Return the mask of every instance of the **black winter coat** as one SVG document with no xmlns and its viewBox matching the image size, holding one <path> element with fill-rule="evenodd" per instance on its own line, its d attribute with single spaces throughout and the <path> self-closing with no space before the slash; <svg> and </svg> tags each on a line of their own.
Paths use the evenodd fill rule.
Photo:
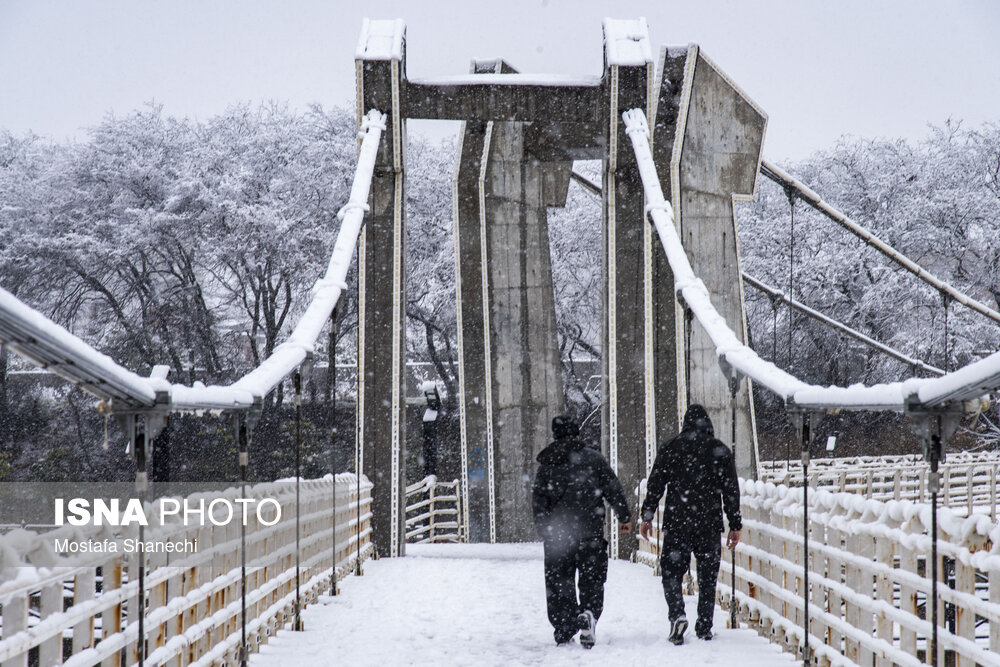
<svg viewBox="0 0 1000 667">
<path fill-rule="evenodd" d="M 590 538 L 603 537 L 605 512 L 604 501 L 609 503 L 622 523 L 630 522 L 630 512 L 624 491 L 612 468 L 599 452 L 584 446 L 583 442 L 574 436 L 555 440 L 536 457 L 540 465 L 533 484 L 533 509 L 535 526 L 539 535 L 547 544 L 555 542 L 574 542 Z"/>
<path fill-rule="evenodd" d="M 644 521 L 652 521 L 660 499 L 666 491 L 663 520 L 663 532 L 680 537 L 704 536 L 721 533 L 724 529 L 720 498 L 732 531 L 742 529 L 740 510 L 740 491 L 732 451 L 715 437 L 710 419 L 702 406 L 693 404 L 686 413 L 681 433 L 659 447 L 647 485 L 647 494 L 643 502 L 641 514 Z"/>
</svg>

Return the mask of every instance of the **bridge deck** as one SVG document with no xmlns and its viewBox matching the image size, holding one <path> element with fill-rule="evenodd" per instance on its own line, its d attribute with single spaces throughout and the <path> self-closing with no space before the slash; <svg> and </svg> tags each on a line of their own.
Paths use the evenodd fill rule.
<svg viewBox="0 0 1000 667">
<path fill-rule="evenodd" d="M 540 544 L 514 545 L 409 545 L 407 558 L 368 561 L 364 577 L 350 577 L 342 583 L 342 596 L 324 599 L 304 611 L 305 632 L 282 631 L 250 659 L 253 667 L 348 665 L 489 665 L 636 664 L 685 665 L 712 664 L 763 667 L 794 663 L 794 659 L 750 630 L 726 630 L 726 613 L 716 608 L 716 638 L 711 642 L 698 641 L 689 628 L 686 645 L 677 648 L 667 642 L 667 612 L 658 578 L 645 566 L 617 561 L 610 563 L 604 614 L 597 628 L 598 645 L 589 653 L 577 644 L 563 648 L 555 647 L 546 617 Z M 687 615 L 692 624 L 695 617 L 694 598 L 689 598 Z"/>
</svg>

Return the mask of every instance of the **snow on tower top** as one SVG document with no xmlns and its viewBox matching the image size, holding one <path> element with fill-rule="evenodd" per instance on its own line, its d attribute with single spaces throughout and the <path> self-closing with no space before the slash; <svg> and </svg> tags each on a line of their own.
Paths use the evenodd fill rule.
<svg viewBox="0 0 1000 667">
<path fill-rule="evenodd" d="M 402 19 L 388 20 L 372 20 L 364 18 L 356 53 L 356 60 L 391 60 L 402 61 L 403 41 L 405 30 L 405 24 Z"/>
<path fill-rule="evenodd" d="M 645 18 L 623 20 L 607 18 L 603 22 L 605 42 L 606 65 L 640 66 L 653 62 L 652 54 L 647 25 Z"/>
</svg>

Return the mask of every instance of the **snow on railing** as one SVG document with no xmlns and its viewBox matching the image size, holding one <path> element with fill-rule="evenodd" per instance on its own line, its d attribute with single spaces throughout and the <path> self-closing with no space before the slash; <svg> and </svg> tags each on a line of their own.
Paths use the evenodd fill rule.
<svg viewBox="0 0 1000 667">
<path fill-rule="evenodd" d="M 790 405 L 806 409 L 847 409 L 904 411 L 921 407 L 939 407 L 951 401 L 973 400 L 992 389 L 1000 388 L 1000 352 L 956 371 L 937 378 L 912 378 L 904 381 L 871 386 L 823 387 L 806 383 L 758 356 L 750 347 L 742 343 L 713 305 L 707 288 L 694 272 L 675 228 L 673 208 L 663 195 L 649 143 L 649 129 L 643 110 L 633 109 L 623 113 L 626 132 L 632 143 L 647 201 L 646 210 L 652 219 L 672 270 L 677 297 L 690 310 L 713 342 L 718 356 L 739 373 L 770 389 Z"/>
<path fill-rule="evenodd" d="M 349 200 L 338 213 L 341 224 L 325 275 L 315 283 L 310 303 L 288 338 L 256 368 L 230 386 L 205 386 L 200 383 L 190 386 L 172 384 L 162 377 L 143 378 L 126 369 L 0 288 L 0 339 L 29 360 L 45 367 L 103 398 L 120 399 L 123 394 L 134 403 L 148 406 L 154 403 L 157 393 L 165 393 L 168 399 L 163 409 L 182 410 L 249 408 L 300 366 L 310 353 L 346 285 L 346 279 L 363 222 L 379 143 L 385 128 L 385 115 L 373 109 L 364 118 L 361 129 L 363 137 Z M 46 353 L 59 355 L 58 359 L 40 358 L 39 352 L 31 353 L 38 340 L 52 342 Z M 103 388 L 110 383 L 116 388 L 114 394 Z"/>
<path fill-rule="evenodd" d="M 140 555 L 128 551 L 122 542 L 136 537 L 137 529 L 92 528 L 36 534 L 20 530 L 0 536 L 0 556 L 3 562 L 0 596 L 4 624 L 0 630 L 0 661 L 3 665 L 60 664 L 75 666 L 133 664 L 138 660 L 139 611 L 138 572 Z M 198 540 L 197 552 L 167 559 L 167 553 L 146 554 L 144 635 L 149 646 L 145 665 L 182 664 L 237 664 L 241 641 L 241 588 L 240 533 L 233 523 L 217 526 L 210 522 L 206 526 L 170 524 L 147 533 L 146 538 L 173 541 Z M 331 476 L 301 483 L 300 543 L 301 597 L 307 604 L 330 587 L 332 575 L 338 582 L 371 554 L 371 482 L 346 473 L 336 475 L 336 553 L 335 557 L 330 513 L 332 500 Z M 256 512 L 250 512 L 246 535 L 247 575 L 247 643 L 251 652 L 292 619 L 296 597 L 296 520 L 284 520 L 270 527 L 258 522 Z M 71 532 L 76 540 L 108 540 L 119 544 L 100 568 L 52 553 L 55 536 L 68 537 Z M 295 484 L 268 483 L 252 486 L 245 497 L 276 499 L 284 516 L 295 517 Z M 233 499 L 240 495 L 236 488 L 220 494 L 189 496 L 196 502 L 197 497 Z M 64 642 L 71 646 L 71 656 L 63 662 Z"/>
<path fill-rule="evenodd" d="M 910 466 L 927 462 L 923 455 L 915 454 L 883 455 L 871 455 L 815 458 L 810 459 L 810 468 L 827 469 L 837 468 L 864 469 L 877 469 L 898 466 Z M 1000 464 L 1000 450 L 948 452 L 946 462 L 960 464 L 980 464 L 993 463 Z M 801 461 L 797 459 L 761 460 L 760 469 L 769 474 L 778 474 L 790 470 L 797 470 L 801 473 Z"/>
<path fill-rule="evenodd" d="M 871 461 L 857 462 L 853 459 L 813 459 L 809 465 L 809 484 L 811 488 L 821 488 L 828 491 L 853 493 L 880 500 L 906 500 L 918 502 L 931 502 L 928 467 L 923 457 L 906 457 L 868 457 Z M 977 512 L 988 515 L 993 521 L 997 521 L 998 492 L 998 466 L 1000 462 L 1000 453 L 996 452 L 949 454 L 947 462 L 940 465 L 941 480 L 938 496 L 942 505 L 968 517 Z M 761 481 L 798 487 L 802 482 L 802 467 L 800 462 L 784 463 L 780 466 L 761 466 Z"/>
<path fill-rule="evenodd" d="M 834 665 L 844 658 L 858 664 L 913 665 L 928 663 L 931 629 L 926 601 L 931 600 L 929 569 L 931 509 L 928 505 L 901 501 L 880 502 L 849 493 L 830 493 L 821 489 L 809 494 L 810 642 L 820 659 Z M 741 480 L 744 524 L 743 542 L 736 548 L 736 603 L 743 617 L 764 634 L 779 632 L 790 647 L 801 644 L 803 613 L 802 607 L 803 515 L 801 490 L 766 483 Z M 939 664 L 946 664 L 944 654 L 954 654 L 958 665 L 1000 665 L 1000 526 L 981 514 L 963 519 L 945 509 L 939 511 L 939 557 L 950 586 L 939 587 Z M 718 592 L 726 607 L 731 601 L 729 560 L 724 557 Z"/>
<path fill-rule="evenodd" d="M 461 495 L 460 481 L 438 482 L 434 474 L 406 487 L 405 495 L 406 514 L 405 531 L 406 542 L 414 543 L 466 542 L 467 536 L 462 521 Z"/>
<path fill-rule="evenodd" d="M 809 493 L 810 644 L 820 665 L 916 665 L 929 663 L 930 622 L 925 619 L 926 602 L 930 597 L 929 563 L 931 511 L 929 505 L 902 501 L 881 502 L 850 493 L 830 493 L 821 489 Z M 803 620 L 803 542 L 801 489 L 741 479 L 742 542 L 735 551 L 736 605 L 743 620 L 793 653 L 801 649 Z M 939 516 L 939 555 L 951 587 L 939 587 L 939 643 L 943 665 L 945 652 L 957 656 L 959 665 L 1000 665 L 1000 526 L 982 514 L 966 518 L 941 509 Z M 640 539 L 636 560 L 659 569 L 661 502 L 650 541 Z M 717 592 L 720 603 L 728 609 L 732 600 L 730 552 L 724 550 Z"/>
</svg>

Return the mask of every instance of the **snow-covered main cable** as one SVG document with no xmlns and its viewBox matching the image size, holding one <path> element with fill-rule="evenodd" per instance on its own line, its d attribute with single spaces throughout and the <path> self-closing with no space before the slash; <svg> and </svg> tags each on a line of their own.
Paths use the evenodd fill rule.
<svg viewBox="0 0 1000 667">
<path fill-rule="evenodd" d="M 150 407 L 156 403 L 156 394 L 148 380 L 121 366 L 108 356 L 98 351 L 81 339 L 21 301 L 8 291 L 0 287 L 0 342 L 30 361 L 106 400 L 110 399 L 123 405 L 134 407 Z"/>
<path fill-rule="evenodd" d="M 739 372 L 773 391 L 789 404 L 816 409 L 858 409 L 902 411 L 916 407 L 939 407 L 949 402 L 975 399 L 984 394 L 1000 388 L 1000 352 L 939 378 L 913 378 L 900 382 L 867 386 L 858 384 L 847 387 L 822 387 L 806 383 L 758 356 L 750 347 L 742 343 L 713 305 L 705 285 L 694 273 L 676 230 L 672 208 L 663 195 L 650 148 L 648 124 L 642 109 L 632 109 L 623 113 L 626 132 L 632 143 L 647 202 L 646 210 L 655 226 L 674 276 L 676 294 L 684 301 L 713 342 L 717 354 Z"/>
<path fill-rule="evenodd" d="M 126 407 L 148 407 L 157 402 L 157 394 L 166 393 L 170 400 L 161 409 L 184 411 L 248 408 L 268 393 L 304 362 L 314 345 L 347 284 L 346 280 L 366 211 L 379 142 L 386 127 L 386 115 L 373 109 L 363 119 L 360 133 L 363 138 L 349 200 L 338 213 L 341 224 L 326 273 L 313 287 L 309 305 L 286 341 L 255 369 L 230 386 L 215 386 L 170 384 L 164 377 L 140 377 L 0 288 L 0 339 L 26 358 L 85 388 L 99 397 L 122 403 Z"/>
<path fill-rule="evenodd" d="M 252 403 L 254 397 L 263 397 L 299 366 L 313 349 L 314 345 L 347 284 L 347 277 L 366 211 L 379 142 L 386 127 L 386 115 L 373 109 L 363 119 L 360 130 L 364 137 L 359 151 L 357 167 L 348 202 L 342 207 L 337 216 L 342 222 L 325 275 L 318 280 L 312 291 L 312 298 L 305 312 L 286 341 L 277 347 L 274 352 L 255 369 L 229 387 L 209 387 L 202 389 L 194 389 L 178 385 L 171 385 L 171 404 L 176 409 L 194 408 L 218 400 L 220 392 L 224 392 L 238 405 L 248 400 Z"/>
<path fill-rule="evenodd" d="M 694 273 L 676 231 L 672 206 L 664 199 L 649 144 L 649 129 L 644 113 L 638 108 L 623 113 L 627 134 L 632 142 L 647 201 L 645 210 L 652 220 L 667 256 L 674 278 L 676 292 L 690 309 L 713 341 L 718 353 L 740 372 L 763 384 L 784 398 L 791 398 L 796 392 L 809 386 L 773 364 L 762 359 L 740 341 L 711 303 L 707 287 Z"/>
</svg>

